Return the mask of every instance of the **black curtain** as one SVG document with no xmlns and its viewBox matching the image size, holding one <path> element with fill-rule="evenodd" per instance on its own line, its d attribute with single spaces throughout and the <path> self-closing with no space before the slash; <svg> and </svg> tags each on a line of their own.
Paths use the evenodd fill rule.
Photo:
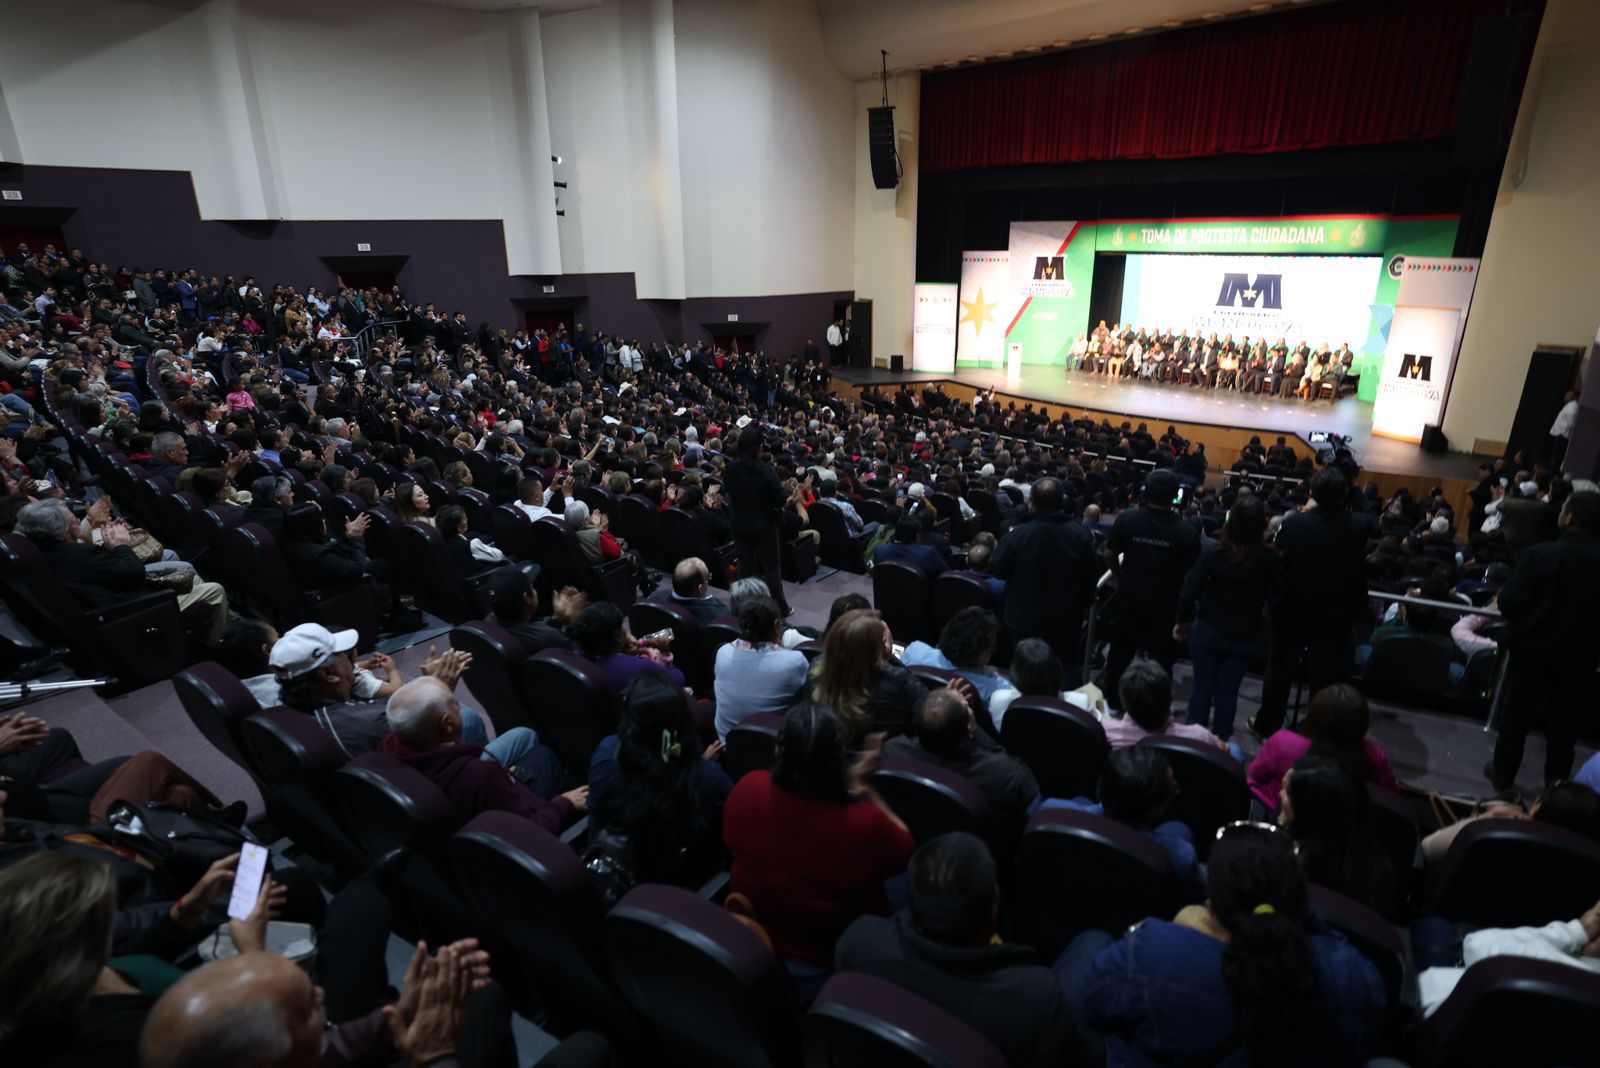
<svg viewBox="0 0 1600 1068">
<path fill-rule="evenodd" d="M 1091 329 L 1103 320 L 1109 325 L 1120 322 L 1125 277 L 1126 255 L 1119 253 L 1101 253 L 1096 255 L 1091 289 L 1088 322 Z"/>
</svg>

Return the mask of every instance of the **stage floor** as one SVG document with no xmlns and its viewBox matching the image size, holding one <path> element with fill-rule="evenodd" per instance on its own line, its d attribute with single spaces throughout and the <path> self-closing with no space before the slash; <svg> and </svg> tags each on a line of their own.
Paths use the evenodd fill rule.
<svg viewBox="0 0 1600 1068">
<path fill-rule="evenodd" d="M 1019 380 L 1012 382 L 1002 369 L 958 368 L 954 373 L 918 372 L 895 373 L 882 369 L 847 368 L 836 371 L 838 377 L 856 386 L 950 381 L 977 388 L 995 387 L 999 393 L 1048 405 L 1107 413 L 1150 423 L 1184 422 L 1247 430 L 1261 434 L 1291 434 L 1304 439 L 1315 430 L 1349 435 L 1356 460 L 1365 468 L 1440 478 L 1473 479 L 1481 458 L 1462 453 L 1428 454 L 1415 444 L 1374 436 L 1371 432 L 1372 404 L 1351 397 L 1332 403 L 1249 396 L 1233 391 L 1110 380 L 1050 366 L 1023 366 Z"/>
</svg>

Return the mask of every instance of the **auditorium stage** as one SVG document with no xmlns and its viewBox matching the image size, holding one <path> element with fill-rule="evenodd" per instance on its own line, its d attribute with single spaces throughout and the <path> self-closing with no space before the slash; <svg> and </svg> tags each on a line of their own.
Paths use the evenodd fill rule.
<svg viewBox="0 0 1600 1068">
<path fill-rule="evenodd" d="M 1293 435 L 1305 443 L 1312 432 L 1327 431 L 1350 436 L 1352 452 L 1365 471 L 1428 479 L 1474 481 L 1480 457 L 1460 453 L 1428 454 L 1415 444 L 1374 436 L 1371 432 L 1372 404 L 1350 397 L 1331 403 L 1247 396 L 1234 391 L 1116 381 L 1050 366 L 1026 365 L 1017 381 L 1009 381 L 1003 369 L 958 368 L 954 373 L 918 372 L 895 373 L 882 369 L 843 368 L 835 371 L 836 380 L 855 386 L 896 386 L 902 382 L 926 385 L 941 381 L 980 390 L 994 387 L 1002 398 L 1065 407 L 1071 412 L 1148 422 L 1157 434 L 1167 423 L 1209 428 L 1222 434 L 1202 434 L 1212 467 L 1228 468 L 1237 458 L 1237 446 L 1251 435 Z"/>
</svg>

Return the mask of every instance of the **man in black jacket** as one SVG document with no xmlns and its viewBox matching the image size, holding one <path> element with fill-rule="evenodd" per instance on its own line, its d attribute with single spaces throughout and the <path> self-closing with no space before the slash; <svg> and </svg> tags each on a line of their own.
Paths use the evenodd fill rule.
<svg viewBox="0 0 1600 1068">
<path fill-rule="evenodd" d="M 1059 479 L 1047 477 L 1034 482 L 1030 492 L 1033 514 L 1000 539 L 992 564 L 993 574 L 1008 584 L 1003 618 L 1013 642 L 1026 637 L 1044 638 L 1069 666 L 1077 657 L 1076 645 L 1094 585 L 1101 572 L 1089 531 L 1063 511 L 1063 486 Z"/>
<path fill-rule="evenodd" d="M 1594 640 L 1593 611 L 1600 598 L 1600 492 L 1574 492 L 1564 504 L 1558 520 L 1560 535 L 1555 541 L 1530 546 L 1519 555 L 1514 571 L 1498 595 L 1497 605 L 1506 618 L 1505 642 L 1509 653 L 1507 690 L 1493 759 L 1486 772 L 1498 790 L 1513 787 L 1522 759 L 1525 739 L 1536 719 L 1543 718 L 1546 732 L 1545 784 L 1550 784 L 1570 776 L 1581 718 L 1595 708 L 1595 679 L 1600 660 L 1600 645 Z"/>
<path fill-rule="evenodd" d="M 1251 726 L 1263 740 L 1282 726 L 1291 687 L 1304 660 L 1311 694 L 1344 679 L 1350 659 L 1347 636 L 1366 603 L 1365 558 L 1368 538 L 1377 535 L 1373 517 L 1349 511 L 1349 483 L 1337 467 L 1320 469 L 1310 480 L 1311 503 L 1305 511 L 1286 517 L 1275 540 L 1281 563 L 1266 605 L 1271 627 L 1268 668 L 1264 682 L 1260 711 Z"/>
<path fill-rule="evenodd" d="M 867 973 L 886 979 L 962 1018 L 1000 1050 L 1013 1066 L 1091 1066 L 1105 1063 L 1101 1041 L 1080 1022 L 1052 973 L 1038 962 L 1033 948 L 994 941 L 999 897 L 994 863 L 986 846 L 972 834 L 952 832 L 929 841 L 912 856 L 908 871 L 910 907 L 888 918 L 864 916 L 849 926 L 836 945 L 835 963 L 837 970 Z"/>
<path fill-rule="evenodd" d="M 742 428 L 736 443 L 735 458 L 726 471 L 724 485 L 729 504 L 730 529 L 736 546 L 740 577 L 760 577 L 765 581 L 785 618 L 791 611 L 785 598 L 780 567 L 780 520 L 787 499 L 773 465 L 761 457 L 763 442 L 760 427 L 752 423 Z"/>
</svg>

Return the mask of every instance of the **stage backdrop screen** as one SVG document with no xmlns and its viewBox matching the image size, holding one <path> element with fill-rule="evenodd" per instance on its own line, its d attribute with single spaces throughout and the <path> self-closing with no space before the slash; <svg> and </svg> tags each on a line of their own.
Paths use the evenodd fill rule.
<svg viewBox="0 0 1600 1068">
<path fill-rule="evenodd" d="M 1382 267 L 1382 257 L 1133 254 L 1127 256 L 1121 316 L 1123 323 L 1141 327 L 1268 338 L 1269 342 L 1283 336 L 1291 346 L 1303 340 L 1315 347 L 1326 341 L 1334 349 L 1346 341 L 1356 350 L 1366 341 L 1373 312 L 1373 300 Z"/>
</svg>

